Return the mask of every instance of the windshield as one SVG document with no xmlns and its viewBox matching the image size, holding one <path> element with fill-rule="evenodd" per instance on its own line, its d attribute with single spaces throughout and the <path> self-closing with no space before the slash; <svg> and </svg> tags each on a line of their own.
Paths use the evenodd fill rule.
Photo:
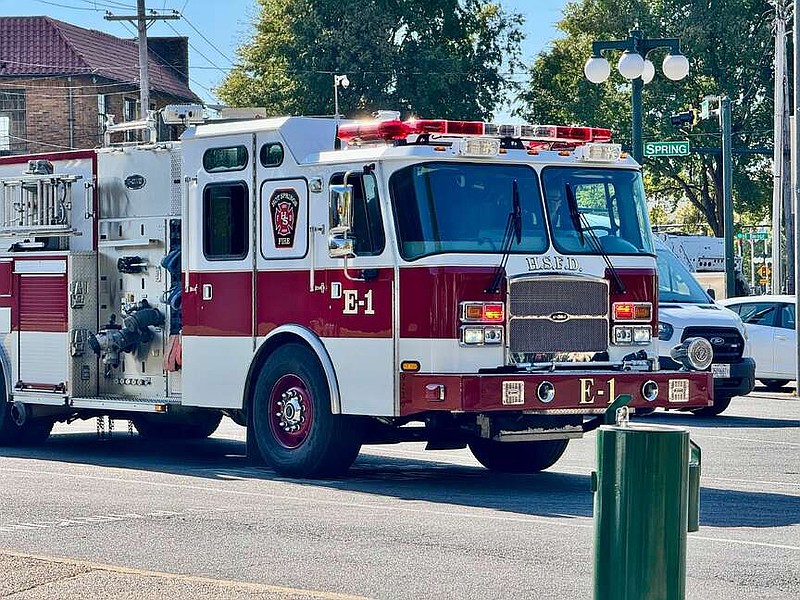
<svg viewBox="0 0 800 600">
<path fill-rule="evenodd" d="M 658 248 L 657 253 L 657 259 L 659 294 L 659 303 L 681 303 L 708 304 L 713 303 L 688 270 L 670 250 Z"/>
<path fill-rule="evenodd" d="M 399 251 L 405 260 L 412 260 L 428 255 L 446 252 L 483 253 L 501 253 L 510 213 L 514 210 L 513 181 L 517 182 L 521 221 L 521 241 L 512 240 L 510 253 L 540 253 L 546 250 L 548 245 L 536 172 L 529 166 L 443 162 L 429 162 L 400 169 L 391 176 L 389 185 L 398 232 Z"/>
<path fill-rule="evenodd" d="M 635 254 L 643 252 L 652 254 L 654 250 L 649 228 L 644 192 L 640 172 L 631 170 L 563 167 L 547 167 L 541 173 L 554 246 L 562 253 L 597 254 L 597 249 L 586 234 L 591 230 L 597 235 L 602 250 L 608 254 Z M 567 184 L 575 197 L 578 214 L 571 215 L 566 195 Z"/>
</svg>

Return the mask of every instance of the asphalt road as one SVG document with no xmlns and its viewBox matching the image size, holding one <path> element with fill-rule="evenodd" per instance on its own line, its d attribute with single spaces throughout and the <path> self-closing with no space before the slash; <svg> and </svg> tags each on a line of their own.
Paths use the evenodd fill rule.
<svg viewBox="0 0 800 600">
<path fill-rule="evenodd" d="M 0 596 L 17 599 L 118 598 L 379 598 L 384 599 L 589 598 L 592 593 L 592 501 L 588 476 L 594 467 L 595 435 L 572 442 L 562 460 L 547 473 L 533 476 L 498 476 L 482 469 L 467 451 L 424 452 L 420 444 L 366 447 L 346 480 L 307 481 L 282 478 L 265 468 L 248 466 L 244 458 L 244 430 L 226 420 L 210 441 L 156 445 L 128 435 L 120 421 L 111 440 L 98 440 L 93 421 L 57 427 L 48 444 L 36 449 L 0 449 Z M 658 413 L 648 421 L 686 427 L 703 449 L 700 532 L 688 534 L 687 597 L 707 599 L 800 599 L 800 399 L 758 391 L 737 400 L 717 419 Z"/>
</svg>

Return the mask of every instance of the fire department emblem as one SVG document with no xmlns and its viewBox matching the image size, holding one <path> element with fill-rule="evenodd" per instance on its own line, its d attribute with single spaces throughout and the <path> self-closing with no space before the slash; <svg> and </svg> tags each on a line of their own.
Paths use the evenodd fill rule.
<svg viewBox="0 0 800 600">
<path fill-rule="evenodd" d="M 300 201 L 298 194 L 292 189 L 279 189 L 274 192 L 270 199 L 270 208 L 275 247 L 278 248 L 292 248 L 294 243 L 295 234 Z"/>
</svg>

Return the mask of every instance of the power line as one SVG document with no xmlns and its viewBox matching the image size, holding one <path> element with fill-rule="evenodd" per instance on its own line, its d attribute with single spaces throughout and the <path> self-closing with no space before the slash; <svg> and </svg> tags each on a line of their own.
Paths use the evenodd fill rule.
<svg viewBox="0 0 800 600">
<path fill-rule="evenodd" d="M 200 30 L 195 27 L 187 17 L 183 13 L 181 15 L 185 23 L 201 37 L 210 46 L 215 50 L 226 60 L 232 65 L 234 65 L 234 61 L 233 61 L 223 52 L 206 37 Z"/>
</svg>

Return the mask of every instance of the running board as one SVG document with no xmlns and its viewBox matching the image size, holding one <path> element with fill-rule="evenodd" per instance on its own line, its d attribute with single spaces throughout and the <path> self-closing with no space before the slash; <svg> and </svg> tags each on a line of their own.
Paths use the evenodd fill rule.
<svg viewBox="0 0 800 600">
<path fill-rule="evenodd" d="M 79 409 L 89 409 L 106 411 L 129 412 L 141 412 L 160 413 L 167 412 L 170 406 L 177 406 L 181 405 L 180 398 L 163 397 L 159 398 L 133 398 L 127 397 L 102 396 L 98 397 L 89 397 L 71 398 L 68 405 L 72 408 Z"/>
<path fill-rule="evenodd" d="M 575 439 L 583 437 L 583 429 L 579 426 L 569 426 L 565 427 L 552 429 L 529 429 L 518 431 L 508 431 L 502 430 L 492 437 L 493 440 L 504 442 L 520 442 L 550 440 L 565 439 Z"/>
</svg>

